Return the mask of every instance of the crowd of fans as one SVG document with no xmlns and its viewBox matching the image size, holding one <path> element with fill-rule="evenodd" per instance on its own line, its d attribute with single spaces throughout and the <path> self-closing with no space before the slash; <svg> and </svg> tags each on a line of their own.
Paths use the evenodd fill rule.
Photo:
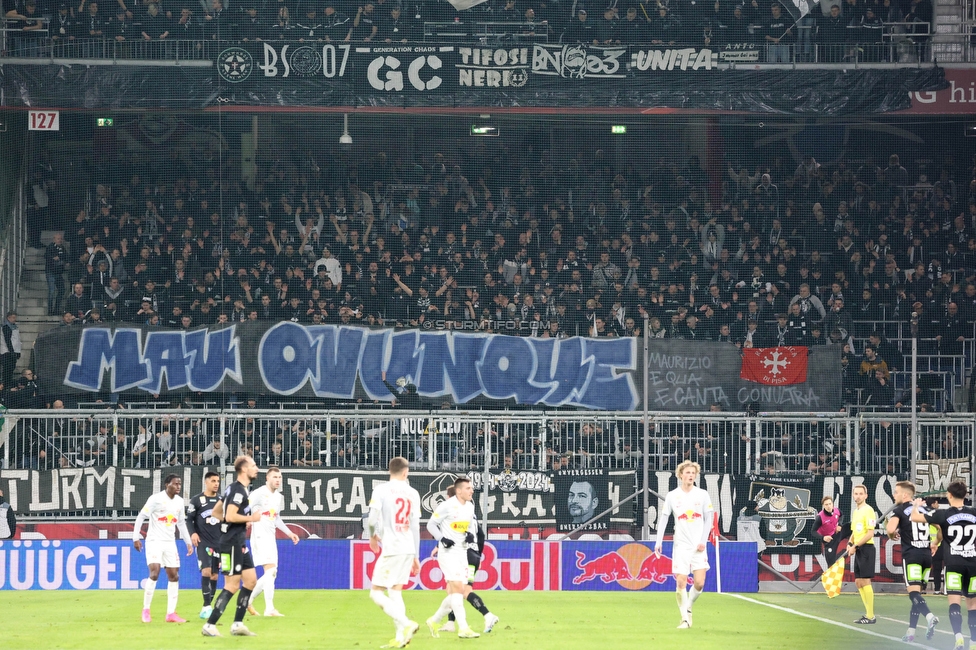
<svg viewBox="0 0 976 650">
<path fill-rule="evenodd" d="M 4 0 L 8 52 L 26 55 L 49 55 L 51 46 L 94 41 L 136 42 L 147 41 L 285 41 L 311 43 L 393 43 L 450 37 L 470 40 L 509 41 L 543 39 L 555 42 L 610 46 L 630 44 L 693 47 L 761 49 L 767 62 L 836 62 L 857 57 L 875 61 L 895 59 L 883 46 L 885 34 L 904 34 L 915 42 L 919 55 L 924 57 L 933 18 L 932 0 L 832 0 L 802 17 L 792 4 L 765 0 L 624 0 L 490 0 L 460 13 L 448 1 L 352 0 L 116 0 L 106 3 L 82 0 L 78 4 L 54 0 Z M 435 27 L 437 23 L 451 23 L 449 31 Z"/>
<path fill-rule="evenodd" d="M 617 168 L 601 150 L 557 162 L 545 151 L 512 167 L 517 155 L 502 145 L 494 152 L 482 144 L 452 160 L 440 152 L 413 163 L 378 152 L 362 161 L 297 153 L 266 162 L 250 190 L 229 166 L 224 173 L 197 174 L 179 158 L 156 161 L 153 178 L 135 174 L 126 182 L 98 184 L 90 201 L 45 248 L 50 314 L 60 316 L 64 327 L 122 322 L 186 329 L 252 320 L 494 332 L 537 337 L 642 336 L 647 315 L 650 337 L 724 342 L 741 347 L 842 345 L 847 400 L 881 406 L 910 402 L 891 388 L 890 372 L 904 369 L 903 340 L 917 333 L 923 354 L 966 360 L 976 318 L 976 176 L 948 163 L 927 173 L 909 174 L 895 153 L 881 166 L 869 159 L 854 166 L 841 161 L 829 169 L 807 156 L 794 168 L 778 157 L 770 166 L 706 171 L 694 155 L 684 163 L 662 160 Z"/>
</svg>

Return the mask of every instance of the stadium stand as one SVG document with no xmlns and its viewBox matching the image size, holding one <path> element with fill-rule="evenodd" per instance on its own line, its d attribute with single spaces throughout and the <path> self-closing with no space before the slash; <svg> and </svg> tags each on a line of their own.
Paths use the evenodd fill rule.
<svg viewBox="0 0 976 650">
<path fill-rule="evenodd" d="M 605 7 L 583 3 L 507 0 L 488 0 L 461 14 L 446 2 L 345 1 L 241 2 L 224 3 L 219 0 L 177 3 L 149 2 L 103 6 L 83 0 L 78 4 L 43 0 L 9 0 L 4 5 L 4 51 L 12 56 L 37 57 L 140 59 L 209 59 L 232 42 L 313 43 L 365 43 L 450 42 L 484 46 L 539 42 L 611 47 L 637 45 L 723 49 L 734 51 L 738 62 L 795 63 L 837 62 L 906 63 L 931 60 L 934 9 L 930 0 L 822 2 L 803 17 L 792 2 L 675 2 L 611 2 Z"/>
</svg>

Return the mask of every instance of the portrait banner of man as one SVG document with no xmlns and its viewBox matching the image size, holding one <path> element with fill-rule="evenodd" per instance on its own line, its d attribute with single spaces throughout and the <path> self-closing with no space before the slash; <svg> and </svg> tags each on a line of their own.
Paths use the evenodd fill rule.
<svg viewBox="0 0 976 650">
<path fill-rule="evenodd" d="M 611 505 L 610 496 L 610 477 L 605 469 L 567 469 L 555 471 L 554 478 L 557 531 L 568 532 L 585 523 L 584 531 L 604 531 L 610 528 L 610 515 L 592 521 L 594 517 Z"/>
</svg>

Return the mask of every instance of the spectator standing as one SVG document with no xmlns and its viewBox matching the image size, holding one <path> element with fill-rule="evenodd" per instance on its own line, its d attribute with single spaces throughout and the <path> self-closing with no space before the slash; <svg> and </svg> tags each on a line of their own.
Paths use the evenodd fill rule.
<svg viewBox="0 0 976 650">
<path fill-rule="evenodd" d="M 0 330 L 1 335 L 0 340 L 0 384 L 7 389 L 11 388 L 13 373 L 22 351 L 22 344 L 17 322 L 17 314 L 13 311 L 9 311 Z"/>
<path fill-rule="evenodd" d="M 67 261 L 67 251 L 64 246 L 62 233 L 58 232 L 53 235 L 52 240 L 45 249 L 45 273 L 48 289 L 48 308 L 47 312 L 49 316 L 58 315 L 62 300 L 65 293 L 64 275 Z"/>
</svg>

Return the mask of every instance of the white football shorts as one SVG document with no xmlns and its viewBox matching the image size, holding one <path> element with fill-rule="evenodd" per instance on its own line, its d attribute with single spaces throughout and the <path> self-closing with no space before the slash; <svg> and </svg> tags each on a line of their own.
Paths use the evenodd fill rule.
<svg viewBox="0 0 976 650">
<path fill-rule="evenodd" d="M 278 550 L 276 538 L 269 538 L 271 539 L 261 537 L 255 538 L 252 536 L 250 543 L 251 553 L 255 567 L 270 564 L 278 565 Z"/>
<path fill-rule="evenodd" d="M 438 550 L 437 561 L 446 582 L 461 582 L 466 583 L 468 580 L 468 570 L 467 553 L 463 545 L 457 544 L 453 548 L 446 549 L 441 546 Z"/>
<path fill-rule="evenodd" d="M 407 585 L 410 579 L 410 574 L 415 556 L 402 554 L 396 555 L 387 555 L 381 554 L 374 566 L 372 578 L 372 585 L 385 588 L 392 588 Z"/>
<path fill-rule="evenodd" d="M 695 547 L 680 545 L 673 546 L 672 569 L 672 574 L 677 575 L 690 575 L 696 570 L 707 570 L 710 568 L 707 558 L 707 550 L 699 552 Z"/>
<path fill-rule="evenodd" d="M 147 540 L 145 543 L 145 549 L 147 565 L 158 564 L 164 567 L 176 568 L 180 567 L 180 558 L 175 541 L 151 541 Z"/>
</svg>

